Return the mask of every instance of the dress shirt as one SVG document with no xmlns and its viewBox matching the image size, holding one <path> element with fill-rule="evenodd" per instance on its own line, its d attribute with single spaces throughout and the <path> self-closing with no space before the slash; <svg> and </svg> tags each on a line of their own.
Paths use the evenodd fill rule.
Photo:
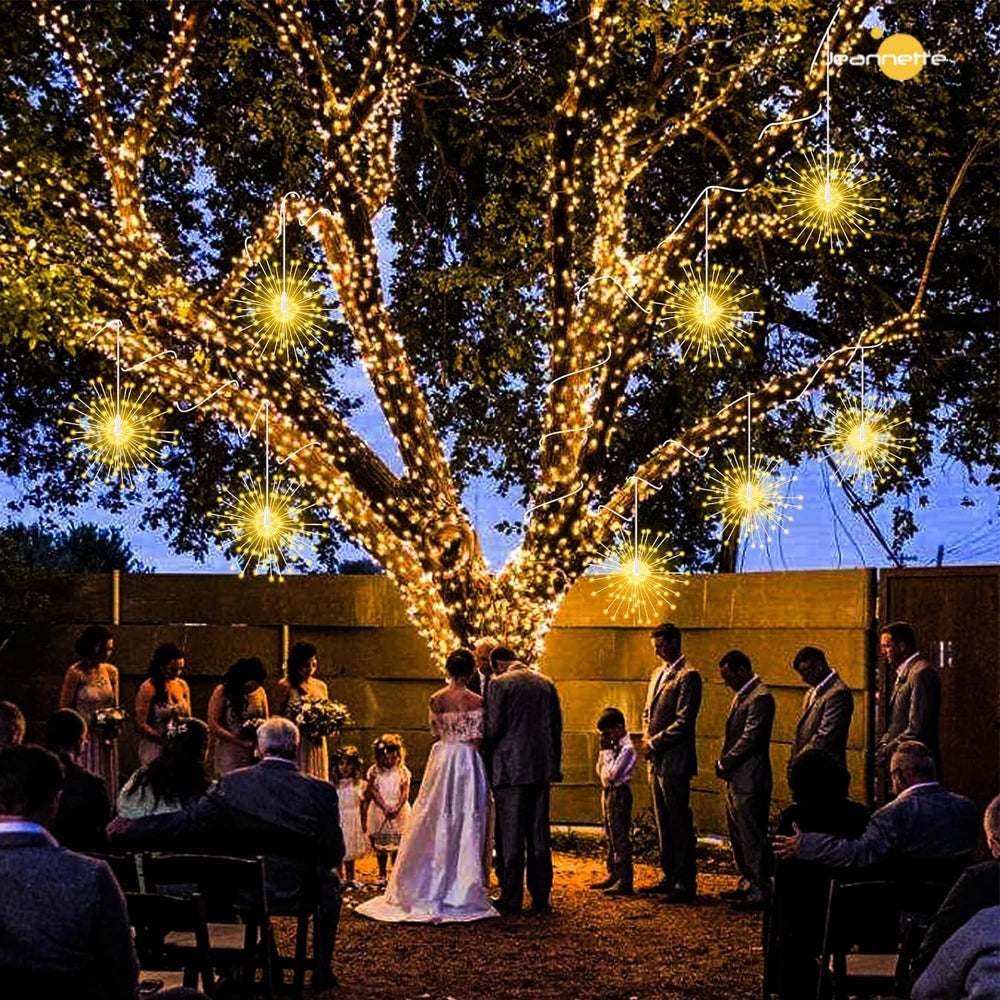
<svg viewBox="0 0 1000 1000">
<path fill-rule="evenodd" d="M 731 701 L 730 710 L 736 707 L 741 696 L 759 679 L 758 675 L 754 674 L 736 693 Z"/>
<path fill-rule="evenodd" d="M 601 750 L 598 755 L 596 769 L 603 788 L 610 788 L 626 785 L 630 780 L 631 775 L 636 763 L 636 754 L 630 739 L 626 734 L 615 748 Z"/>
<path fill-rule="evenodd" d="M 898 666 L 896 675 L 895 686 L 898 686 L 901 682 L 905 680 L 910 664 L 914 661 L 919 658 L 921 654 L 919 652 L 915 652 L 902 663 Z"/>
<path fill-rule="evenodd" d="M 15 820 L 11 821 L 0 821 L 0 834 L 21 833 L 28 833 L 42 835 L 52 846 L 57 846 L 57 843 L 48 830 L 40 824 L 26 820 Z"/>
<path fill-rule="evenodd" d="M 831 669 L 828 674 L 817 684 L 811 688 L 807 696 L 806 707 L 811 707 L 823 689 L 825 689 L 838 675 Z"/>
<path fill-rule="evenodd" d="M 656 680 L 653 693 L 650 701 L 654 700 L 666 682 L 674 676 L 685 659 L 684 654 L 676 660 L 661 667 Z"/>
</svg>

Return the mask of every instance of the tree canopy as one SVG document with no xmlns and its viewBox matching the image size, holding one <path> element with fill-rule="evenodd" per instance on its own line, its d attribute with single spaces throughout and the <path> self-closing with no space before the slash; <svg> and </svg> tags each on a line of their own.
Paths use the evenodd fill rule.
<svg viewBox="0 0 1000 1000">
<path fill-rule="evenodd" d="M 335 523 L 397 579 L 413 619 L 437 652 L 488 629 L 526 645 L 541 638 L 563 591 L 617 539 L 637 496 L 644 525 L 668 525 L 690 568 L 717 563 L 719 519 L 706 520 L 698 487 L 725 447 L 743 447 L 748 392 L 755 450 L 793 463 L 818 454 L 823 412 L 852 387 L 861 344 L 869 378 L 912 423 L 905 469 L 854 499 L 863 512 L 926 485 L 934 433 L 945 453 L 999 481 L 1000 425 L 996 395 L 997 96 L 992 79 L 998 28 L 995 3 L 877 7 L 881 33 L 907 32 L 948 58 L 907 81 L 889 80 L 872 63 L 831 67 L 830 114 L 825 114 L 827 53 L 872 54 L 879 45 L 862 22 L 877 5 L 854 0 L 832 12 L 811 2 L 575 2 L 544 4 L 382 0 L 342 3 L 235 3 L 5 4 L 0 179 L 0 333 L 8 376 L 0 390 L 0 468 L 33 483 L 25 502 L 59 508 L 95 491 L 114 509 L 129 495 L 85 479 L 86 458 L 68 454 L 60 421 L 71 399 L 114 371 L 117 332 L 123 368 L 134 368 L 177 440 L 162 454 L 144 518 L 180 551 L 207 552 L 220 493 L 261 462 L 266 401 L 271 452 L 315 506 L 308 520 Z M 822 146 L 827 124 L 837 152 L 860 155 L 884 200 L 867 234 L 829 251 L 799 248 L 780 196 L 781 174 Z M 326 297 L 321 346 L 299 363 L 255 348 L 240 301 L 266 261 L 277 266 L 282 208 L 290 260 L 315 266 Z M 671 329 L 670 298 L 711 251 L 712 262 L 753 290 L 754 333 L 715 366 L 685 355 Z M 520 546 L 499 575 L 490 575 L 460 496 L 463 483 L 482 471 L 525 498 Z M 349 426 L 356 403 L 342 388 L 341 370 L 362 363 L 397 446 L 401 475 Z M 899 513 L 897 536 L 914 530 Z"/>
</svg>

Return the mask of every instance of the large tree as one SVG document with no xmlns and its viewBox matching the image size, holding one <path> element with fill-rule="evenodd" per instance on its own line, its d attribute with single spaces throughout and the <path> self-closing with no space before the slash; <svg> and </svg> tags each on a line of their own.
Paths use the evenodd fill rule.
<svg viewBox="0 0 1000 1000">
<path fill-rule="evenodd" d="M 194 414 L 166 417 L 180 437 L 154 484 L 148 519 L 195 553 L 209 544 L 203 516 L 235 471 L 260 455 L 267 400 L 271 449 L 295 471 L 314 503 L 392 575 L 434 655 L 487 630 L 536 650 L 563 593 L 613 541 L 637 491 L 641 509 L 672 520 L 703 560 L 710 543 L 690 494 L 704 454 L 746 439 L 747 408 L 726 405 L 752 392 L 751 424 L 760 448 L 794 459 L 810 449 L 816 425 L 810 399 L 835 394 L 865 343 L 872 375 L 907 402 L 918 430 L 941 424 L 946 447 L 968 464 L 996 462 L 997 406 L 985 366 L 995 354 L 996 261 L 988 234 L 997 116 L 987 59 L 996 28 L 989 5 L 951 15 L 946 38 L 920 3 L 896 5 L 884 26 L 946 40 L 953 57 L 946 72 L 892 85 L 874 67 L 833 73 L 837 148 L 861 149 L 879 172 L 887 200 L 872 237 L 833 255 L 797 250 L 774 188 L 782 169 L 818 143 L 827 75 L 821 38 L 833 53 L 875 50 L 861 22 L 873 3 L 845 1 L 834 13 L 801 3 L 547 4 L 404 3 L 302 4 L 275 2 L 9 6 L 3 117 L 0 319 L 17 385 L 5 388 L 3 463 L 38 482 L 38 499 L 79 496 L 79 470 L 51 447 L 60 405 L 114 358 L 117 320 L 123 366 L 136 367 L 162 406 L 205 400 Z M 313 354 L 299 367 L 258 353 L 237 300 L 262 259 L 277 257 L 282 205 L 294 254 L 317 263 L 335 304 L 324 336 L 331 355 Z M 680 358 L 664 304 L 705 250 L 705 217 L 696 196 L 708 185 L 747 190 L 713 195 L 708 208 L 712 261 L 743 270 L 764 326 L 718 369 Z M 465 477 L 485 468 L 530 499 L 520 544 L 499 574 L 490 573 L 460 494 Z M 398 449 L 399 473 L 350 427 L 351 401 L 338 390 L 335 367 L 360 358 Z M 376 226 L 381 212 L 392 212 L 392 245 Z M 398 249 L 388 289 L 381 255 Z M 930 447 L 912 455 L 918 475 Z"/>
</svg>

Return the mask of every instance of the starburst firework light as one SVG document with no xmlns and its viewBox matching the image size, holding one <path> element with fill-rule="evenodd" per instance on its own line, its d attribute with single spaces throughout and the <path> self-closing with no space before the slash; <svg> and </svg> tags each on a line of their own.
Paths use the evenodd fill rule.
<svg viewBox="0 0 1000 1000">
<path fill-rule="evenodd" d="M 237 319 L 243 326 L 244 331 L 251 339 L 249 353 L 259 357 L 268 356 L 272 358 L 283 356 L 287 363 L 300 362 L 310 344 L 319 343 L 325 314 L 321 287 L 311 279 L 317 271 L 313 266 L 287 262 L 286 243 L 286 195 L 282 198 L 279 217 L 279 233 L 282 245 L 280 267 L 265 260 L 260 262 L 260 275 L 249 279 L 244 291 L 235 300 L 238 306 Z"/>
<path fill-rule="evenodd" d="M 837 460 L 846 479 L 861 490 L 870 491 L 878 481 L 900 473 L 900 465 L 906 452 L 913 449 L 909 438 L 904 436 L 902 429 L 910 423 L 905 417 L 894 414 L 890 403 L 874 395 L 866 396 L 864 347 L 861 351 L 861 390 L 857 397 L 841 396 L 843 405 L 835 410 L 828 422 L 824 437 L 824 444 Z"/>
<path fill-rule="evenodd" d="M 85 401 L 75 394 L 69 408 L 75 418 L 63 421 L 70 429 L 66 439 L 72 445 L 82 445 L 91 460 L 87 475 L 101 475 L 97 470 L 103 470 L 105 482 L 134 488 L 144 469 L 154 468 L 164 448 L 175 440 L 175 432 L 163 430 L 162 418 L 166 410 L 157 411 L 149 402 L 153 395 L 151 389 L 137 389 L 131 384 L 121 385 L 120 335 L 121 321 L 112 321 L 116 328 L 115 383 L 113 389 L 99 379 L 91 382 L 95 395 Z"/>
<path fill-rule="evenodd" d="M 709 366 L 720 366 L 735 350 L 749 350 L 747 340 L 751 337 L 757 314 L 751 305 L 757 292 L 742 285 L 742 272 L 709 264 L 709 187 L 705 192 L 705 236 L 702 273 L 698 275 L 690 265 L 682 266 L 686 277 L 679 282 L 664 305 L 665 333 L 672 334 L 681 346 L 683 359 L 689 356 L 696 362 L 706 359 Z"/>
<path fill-rule="evenodd" d="M 215 536 L 226 541 L 236 557 L 236 567 L 242 577 L 248 572 L 255 575 L 267 574 L 269 579 L 281 578 L 285 568 L 298 560 L 309 566 L 307 535 L 322 527 L 320 523 L 307 523 L 304 517 L 313 504 L 301 504 L 296 498 L 300 483 L 279 475 L 272 479 L 270 474 L 268 404 L 266 400 L 262 405 L 265 415 L 265 468 L 263 480 L 248 471 L 241 474 L 242 489 L 226 490 L 220 501 L 222 509 L 213 515 L 220 522 Z"/>
<path fill-rule="evenodd" d="M 771 540 L 774 529 L 781 527 L 782 533 L 788 533 L 782 522 L 793 520 L 786 511 L 791 508 L 801 509 L 801 504 L 792 503 L 792 499 L 801 501 L 803 496 L 786 497 L 786 488 L 798 478 L 794 475 L 784 476 L 779 472 L 779 461 L 751 453 L 751 398 L 747 396 L 747 452 L 739 457 L 733 449 L 724 453 L 728 464 L 723 469 L 711 464 L 707 484 L 696 488 L 707 495 L 701 506 L 707 509 L 706 521 L 721 514 L 723 526 L 723 542 L 729 544 L 743 534 L 751 548 L 764 548 Z"/>
<path fill-rule="evenodd" d="M 881 210 L 885 199 L 871 186 L 880 179 L 876 176 L 867 176 L 862 172 L 860 156 L 854 155 L 847 159 L 843 153 L 832 151 L 830 134 L 831 120 L 831 98 L 829 36 L 826 45 L 825 147 L 821 156 L 808 149 L 804 151 L 806 165 L 800 169 L 789 167 L 783 171 L 780 210 L 792 233 L 792 242 L 801 249 L 818 249 L 825 244 L 830 252 L 843 252 L 859 236 L 870 238 L 875 215 Z"/>
</svg>

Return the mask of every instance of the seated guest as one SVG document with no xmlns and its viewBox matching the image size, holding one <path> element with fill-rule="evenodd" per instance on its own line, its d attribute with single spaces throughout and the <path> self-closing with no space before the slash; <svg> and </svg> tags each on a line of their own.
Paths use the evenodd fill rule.
<svg viewBox="0 0 1000 1000">
<path fill-rule="evenodd" d="M 258 764 L 228 772 L 202 797 L 188 804 L 183 810 L 132 821 L 116 820 L 110 828 L 115 840 L 120 840 L 129 848 L 169 847 L 175 850 L 221 850 L 226 853 L 266 854 L 267 890 L 273 912 L 287 912 L 296 905 L 301 887 L 303 848 L 316 858 L 314 886 L 320 896 L 314 943 L 316 967 L 312 983 L 314 991 L 337 983 L 331 967 L 340 906 L 340 883 L 336 873 L 344 857 L 344 843 L 339 820 L 337 789 L 329 783 L 301 774 L 295 764 L 299 737 L 298 729 L 290 720 L 275 716 L 261 725 L 256 738 L 262 759 Z"/>
<path fill-rule="evenodd" d="M 817 968 L 816 957 L 821 948 L 830 878 L 837 873 L 826 865 L 790 859 L 776 859 L 774 894 L 771 918 L 774 923 L 771 939 L 773 952 L 767 955 L 768 975 L 782 1000 L 796 1000 L 816 995 Z M 863 835 L 869 818 L 868 808 L 848 798 L 850 774 L 838 758 L 822 750 L 806 749 L 790 763 L 788 777 L 793 802 L 780 813 L 777 833 L 787 835 L 799 830 L 853 839 Z"/>
<path fill-rule="evenodd" d="M 107 847 L 106 827 L 111 817 L 110 801 L 104 781 L 81 766 L 79 762 L 88 735 L 85 719 L 72 709 L 61 709 L 51 716 L 46 727 L 46 747 L 59 757 L 64 769 L 65 779 L 58 811 L 50 831 L 62 846 L 75 851 L 105 851 Z"/>
<path fill-rule="evenodd" d="M 869 869 L 868 874 L 883 877 L 919 877 L 925 879 L 943 877 L 972 853 L 977 833 L 977 810 L 971 799 L 946 791 L 935 778 L 936 769 L 932 752 L 920 743 L 909 741 L 900 744 L 891 757 L 890 772 L 895 798 L 874 813 L 862 835 L 853 840 L 816 832 L 804 832 L 794 826 L 792 835 L 777 835 L 774 839 L 774 851 L 779 857 L 821 862 L 840 869 Z"/>
<path fill-rule="evenodd" d="M 88 1000 L 135 1000 L 139 968 L 122 893 L 107 864 L 61 848 L 48 831 L 57 814 L 64 777 L 59 758 L 39 746 L 23 745 L 0 750 L 0 916 L 0 984 L 5 996 L 22 997 L 30 987 L 36 996 L 45 996 L 45 986 L 59 981 L 72 988 L 70 995 Z"/>
<path fill-rule="evenodd" d="M 19 708 L 10 701 L 0 701 L 0 751 L 6 747 L 22 743 L 26 732 L 26 724 L 24 716 Z"/>
<path fill-rule="evenodd" d="M 918 977 L 928 966 L 945 941 L 980 910 L 1000 905 L 1000 794 L 988 804 L 984 818 L 984 827 L 992 860 L 968 867 L 959 878 L 930 922 L 919 951 L 911 966 L 911 974 Z"/>
<path fill-rule="evenodd" d="M 1000 904 L 979 910 L 944 942 L 926 969 L 914 985 L 910 995 L 913 1000 L 995 1000 L 1000 994 Z"/>
<path fill-rule="evenodd" d="M 166 729 L 163 752 L 133 774 L 123 788 L 118 799 L 118 814 L 128 820 L 164 813 L 176 812 L 206 793 L 210 783 L 206 775 L 206 762 L 208 743 L 208 727 L 195 717 L 173 721 Z"/>
</svg>

